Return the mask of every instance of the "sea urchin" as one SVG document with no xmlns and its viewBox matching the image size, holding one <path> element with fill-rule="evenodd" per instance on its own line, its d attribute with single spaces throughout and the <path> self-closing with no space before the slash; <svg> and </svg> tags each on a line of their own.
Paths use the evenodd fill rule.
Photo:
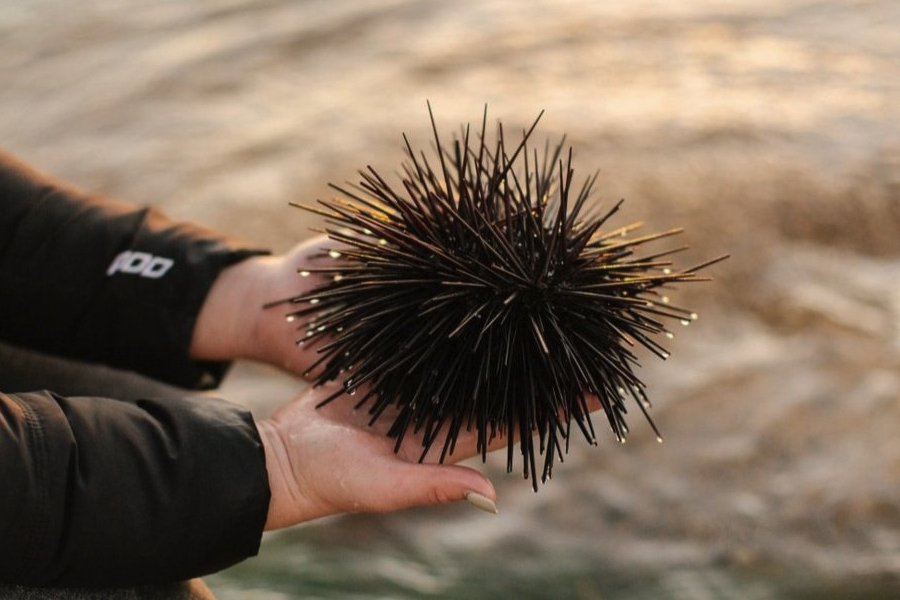
<svg viewBox="0 0 900 600">
<path fill-rule="evenodd" d="M 572 149 L 563 155 L 565 139 L 538 152 L 527 145 L 541 115 L 510 153 L 499 122 L 495 142 L 487 143 L 487 110 L 477 140 L 471 140 L 469 126 L 444 147 L 431 114 L 434 143 L 432 158 L 413 150 L 406 135 L 400 187 L 393 187 L 371 167 L 361 172 L 359 185 L 331 186 L 346 198 L 319 201 L 320 207 L 302 207 L 327 218 L 326 234 L 338 244 L 328 251 L 335 264 L 318 270 L 326 282 L 310 293 L 290 299 L 299 306 L 289 319 L 301 318 L 302 341 L 321 341 L 316 383 L 342 379 L 343 387 L 329 399 L 363 390 L 358 406 L 367 405 L 373 423 L 391 405 L 398 409 L 389 432 L 399 446 L 409 430 L 423 434 L 422 458 L 444 431 L 441 461 L 452 453 L 460 431 L 474 429 L 482 458 L 494 438 L 506 436 L 509 471 L 513 465 L 515 439 L 519 439 L 525 474 L 537 491 L 536 455 L 543 456 L 542 481 L 550 477 L 555 458 L 564 456 L 573 422 L 590 443 L 596 443 L 588 398 L 597 397 L 616 439 L 625 441 L 626 399 L 633 399 L 650 422 L 645 386 L 635 374 L 637 344 L 664 359 L 669 353 L 653 338 L 668 333 L 664 319 L 687 324 L 697 315 L 671 305 L 659 289 L 670 284 L 703 280 L 696 272 L 721 258 L 682 270 L 674 269 L 668 257 L 684 247 L 641 256 L 634 253 L 646 243 L 680 233 L 680 229 L 632 238 L 640 223 L 608 231 L 601 230 L 622 202 L 601 213 L 588 206 L 596 174 L 573 191 Z"/>
</svg>

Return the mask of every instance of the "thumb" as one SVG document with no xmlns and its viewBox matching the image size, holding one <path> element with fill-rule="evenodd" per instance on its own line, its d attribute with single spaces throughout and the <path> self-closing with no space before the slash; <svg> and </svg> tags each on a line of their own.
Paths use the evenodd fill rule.
<svg viewBox="0 0 900 600">
<path fill-rule="evenodd" d="M 385 483 L 387 488 L 383 497 L 386 501 L 385 511 L 416 506 L 426 506 L 444 504 L 466 500 L 476 507 L 491 513 L 497 513 L 496 500 L 496 493 L 492 484 L 486 476 L 475 469 L 458 465 L 408 463 L 401 466 L 394 466 L 395 476 Z"/>
</svg>

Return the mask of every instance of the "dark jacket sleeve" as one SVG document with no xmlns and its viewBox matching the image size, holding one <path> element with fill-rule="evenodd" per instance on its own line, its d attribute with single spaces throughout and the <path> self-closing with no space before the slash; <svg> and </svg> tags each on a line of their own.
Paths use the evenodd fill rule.
<svg viewBox="0 0 900 600">
<path fill-rule="evenodd" d="M 87 196 L 64 186 L 0 151 L 0 340 L 48 353 L 132 370 L 183 387 L 214 387 L 223 375 L 227 364 L 192 361 L 188 355 L 193 328 L 201 305 L 218 273 L 227 266 L 262 251 L 198 226 L 173 222 L 152 208 L 142 208 Z"/>
<path fill-rule="evenodd" d="M 46 391 L 0 395 L 0 580 L 9 583 L 106 586 L 173 581 L 219 570 L 257 552 L 270 499 L 261 439 L 248 412 L 220 400 L 187 398 L 124 401 L 102 398 L 65 397 Z M 202 228 L 170 221 L 156 211 L 84 196 L 0 153 L 0 339 L 16 346 L 131 370 L 183 387 L 216 385 L 227 364 L 191 361 L 188 351 L 198 310 L 218 273 L 227 266 L 259 251 Z"/>
<path fill-rule="evenodd" d="M 0 395 L 0 581 L 31 585 L 76 585 L 109 586 L 177 581 L 217 571 L 257 553 L 269 501 L 263 449 L 253 421 L 246 410 L 216 399 L 139 400 L 132 402 L 99 398 L 63 398 L 48 392 Z"/>
</svg>

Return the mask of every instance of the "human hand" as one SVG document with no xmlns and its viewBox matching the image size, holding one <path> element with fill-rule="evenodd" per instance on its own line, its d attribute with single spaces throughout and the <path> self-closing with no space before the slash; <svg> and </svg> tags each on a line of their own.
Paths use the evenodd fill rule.
<svg viewBox="0 0 900 600">
<path fill-rule="evenodd" d="M 338 388 L 324 386 L 311 389 L 281 408 L 270 418 L 257 423 L 264 446 L 272 496 L 266 528 L 274 529 L 341 512 L 385 512 L 413 506 L 439 504 L 466 499 L 482 509 L 496 512 L 494 489 L 487 477 L 471 468 L 437 463 L 436 456 L 426 456 L 427 464 L 420 464 L 421 438 L 410 434 L 395 454 L 394 440 L 386 436 L 389 421 L 386 414 L 370 427 L 368 411 L 354 408 L 355 400 L 345 395 L 320 408 L 315 407 Z M 262 361 L 301 375 L 318 359 L 314 345 L 296 346 L 300 333 L 285 320 L 297 307 L 289 302 L 264 309 L 265 304 L 306 293 L 321 283 L 319 276 L 301 277 L 298 272 L 320 266 L 324 260 L 313 257 L 334 244 L 323 235 L 300 244 L 284 255 L 253 257 L 223 270 L 213 285 L 197 319 L 190 354 L 198 360 L 228 360 L 247 358 Z M 475 435 L 461 433 L 451 460 L 456 461 L 475 455 Z"/>
<path fill-rule="evenodd" d="M 298 347 L 296 342 L 301 336 L 296 327 L 286 322 L 287 314 L 297 309 L 295 305 L 288 303 L 262 308 L 267 304 L 309 292 L 321 282 L 320 276 L 301 277 L 297 272 L 323 265 L 323 259 L 313 258 L 323 249 L 335 245 L 326 236 L 319 236 L 303 242 L 283 255 L 251 257 L 223 270 L 210 290 L 198 316 L 191 344 L 191 356 L 198 360 L 233 360 L 243 358 L 261 361 L 300 375 L 317 359 L 314 346 Z"/>
<path fill-rule="evenodd" d="M 339 388 L 327 385 L 311 389 L 257 424 L 265 449 L 270 488 L 272 493 L 266 528 L 270 530 L 341 512 L 386 512 L 414 506 L 442 504 L 466 499 L 476 506 L 490 512 L 496 512 L 494 488 L 486 476 L 471 468 L 448 464 L 436 464 L 442 444 L 438 439 L 422 464 L 418 462 L 422 449 L 422 437 L 408 432 L 398 452 L 394 452 L 395 441 L 386 435 L 392 416 L 386 413 L 370 427 L 370 416 L 365 408 L 354 408 L 356 400 L 345 394 L 320 408 L 315 406 Z M 454 453 L 448 459 L 457 461 L 476 455 L 476 435 L 462 431 L 458 437 Z"/>
</svg>

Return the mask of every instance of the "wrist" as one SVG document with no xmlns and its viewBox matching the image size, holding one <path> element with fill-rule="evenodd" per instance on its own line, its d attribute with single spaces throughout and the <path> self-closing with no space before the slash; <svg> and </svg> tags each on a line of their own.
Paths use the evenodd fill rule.
<svg viewBox="0 0 900 600">
<path fill-rule="evenodd" d="M 288 485 L 293 479 L 290 467 L 290 459 L 283 440 L 275 424 L 268 420 L 258 421 L 257 426 L 263 446 L 270 491 L 270 502 L 265 527 L 267 531 L 289 526 L 298 522 L 290 518 L 293 493 L 289 491 L 292 486 Z"/>
<path fill-rule="evenodd" d="M 193 332 L 190 349 L 190 356 L 197 360 L 221 361 L 248 357 L 251 332 L 247 331 L 246 307 L 262 303 L 254 299 L 262 279 L 260 275 L 268 258 L 260 256 L 248 258 L 224 269 L 218 276 L 210 289 L 198 315 Z"/>
</svg>

